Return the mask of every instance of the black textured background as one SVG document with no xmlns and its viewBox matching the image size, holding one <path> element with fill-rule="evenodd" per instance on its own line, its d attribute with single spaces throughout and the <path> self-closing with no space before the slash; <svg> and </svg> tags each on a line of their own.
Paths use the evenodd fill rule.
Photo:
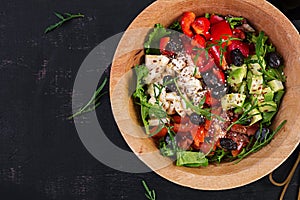
<svg viewBox="0 0 300 200">
<path fill-rule="evenodd" d="M 145 199 L 141 179 L 146 180 L 149 186 L 156 189 L 158 200 L 177 199 L 203 199 L 207 200 L 224 199 L 243 199 L 248 200 L 261 199 L 268 200 L 278 199 L 281 189 L 272 185 L 267 177 L 241 188 L 224 191 L 216 191 L 212 192 L 195 190 L 176 185 L 160 177 L 154 173 L 132 174 L 117 171 L 105 166 L 93 158 L 87 151 L 79 139 L 72 121 L 65 120 L 71 112 L 71 99 L 73 83 L 77 72 L 83 60 L 92 49 L 108 37 L 125 30 L 132 20 L 146 7 L 154 0 L 117 0 L 103 1 L 87 0 L 83 1 L 75 0 L 71 1 L 63 0 L 0 0 L 0 7 L 0 118 L 0 200 L 62 200 Z M 109 132 L 111 140 L 123 148 L 129 149 L 119 133 L 112 116 L 108 95 L 102 99 L 102 105 L 97 109 L 102 123 Z M 47 35 L 43 34 L 44 29 L 57 20 L 53 13 L 54 11 L 63 12 L 84 13 L 86 18 L 76 19 Z M 299 27 L 299 0 L 291 1 L 291 4 L 298 4 L 298 9 L 278 1 L 271 1 L 285 13 Z M 283 180 L 294 161 L 299 151 L 299 146 L 297 151 L 274 173 L 278 180 Z M 285 199 L 295 200 L 299 185 L 299 166 L 287 192 Z"/>
</svg>

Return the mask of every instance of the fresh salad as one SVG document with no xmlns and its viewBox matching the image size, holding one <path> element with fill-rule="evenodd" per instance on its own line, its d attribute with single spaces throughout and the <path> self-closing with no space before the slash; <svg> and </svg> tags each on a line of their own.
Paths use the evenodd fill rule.
<svg viewBox="0 0 300 200">
<path fill-rule="evenodd" d="M 271 130 L 270 125 L 279 108 L 283 96 L 285 92 L 285 86 L 286 77 L 283 71 L 284 67 L 282 58 L 263 31 L 257 32 L 244 17 L 229 15 L 225 16 L 207 13 L 203 16 L 197 16 L 192 12 L 184 12 L 180 18 L 168 27 L 156 23 L 145 40 L 145 63 L 135 67 L 137 82 L 136 90 L 133 96 L 139 108 L 142 121 L 147 135 L 155 140 L 162 155 L 173 158 L 178 166 L 197 167 L 206 166 L 210 163 L 216 163 L 234 161 L 238 162 L 250 154 L 259 150 L 270 142 L 274 136 L 282 127 L 286 121 L 282 122 L 278 127 Z"/>
</svg>

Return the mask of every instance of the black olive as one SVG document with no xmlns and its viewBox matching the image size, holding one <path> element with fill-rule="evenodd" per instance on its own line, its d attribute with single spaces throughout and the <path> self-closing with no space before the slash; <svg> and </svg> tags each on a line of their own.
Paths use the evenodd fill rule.
<svg viewBox="0 0 300 200">
<path fill-rule="evenodd" d="M 282 63 L 282 59 L 281 55 L 280 55 L 276 52 L 270 52 L 272 53 L 268 53 L 266 57 L 267 63 L 270 67 L 274 68 L 278 68 Z"/>
<path fill-rule="evenodd" d="M 174 83 L 172 84 L 168 84 L 166 87 L 166 91 L 167 93 L 172 92 L 176 92 L 177 94 L 177 88 L 175 84 Z"/>
<path fill-rule="evenodd" d="M 170 75 L 167 75 L 163 77 L 163 82 L 164 84 L 168 82 L 170 82 L 175 78 Z"/>
<path fill-rule="evenodd" d="M 212 97 L 217 99 L 222 97 L 227 93 L 228 89 L 227 85 L 225 84 L 221 85 L 217 85 L 217 86 L 212 88 L 211 93 L 211 95 Z"/>
<path fill-rule="evenodd" d="M 260 129 L 257 130 L 255 134 L 255 138 L 258 139 L 259 142 L 263 142 L 267 137 L 270 132 L 270 129 L 266 127 L 263 127 L 260 132 Z"/>
<path fill-rule="evenodd" d="M 237 148 L 237 143 L 232 140 L 233 139 L 225 138 L 221 138 L 220 140 L 220 144 L 222 148 L 229 150 L 236 150 Z"/>
<path fill-rule="evenodd" d="M 242 53 L 239 49 L 235 49 L 230 52 L 230 56 L 232 63 L 236 66 L 242 66 L 244 63 L 244 57 Z"/>
<path fill-rule="evenodd" d="M 190 120 L 193 124 L 200 125 L 204 124 L 205 122 L 205 117 L 201 115 L 199 115 L 196 113 L 192 113 L 190 116 Z"/>
</svg>

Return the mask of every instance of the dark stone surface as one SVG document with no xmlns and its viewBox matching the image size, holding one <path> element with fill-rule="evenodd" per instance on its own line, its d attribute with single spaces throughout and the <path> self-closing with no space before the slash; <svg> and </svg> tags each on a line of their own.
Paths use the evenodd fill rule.
<svg viewBox="0 0 300 200">
<path fill-rule="evenodd" d="M 35 200 L 70 200 L 129 199 L 145 199 L 141 179 L 146 180 L 149 186 L 156 189 L 158 199 L 204 199 L 208 200 L 223 199 L 242 199 L 246 200 L 259 199 L 278 199 L 281 188 L 271 185 L 267 177 L 243 187 L 225 191 L 200 191 L 178 186 L 158 176 L 154 173 L 136 174 L 123 173 L 112 169 L 100 163 L 89 154 L 78 137 L 73 122 L 66 119 L 71 112 L 71 99 L 73 83 L 77 72 L 83 60 L 92 49 L 108 37 L 125 30 L 135 16 L 154 0 L 125 1 L 124 0 L 100 1 L 88 0 L 84 1 L 38 0 L 17 1 L 13 0 L 2 0 L 0 12 L 0 83 L 1 87 L 0 94 L 1 98 L 0 111 L 0 200 L 28 199 Z M 108 95 L 102 99 L 102 105 L 97 109 L 101 124 L 109 134 L 109 138 L 116 144 L 124 149 L 130 150 L 119 133 L 112 115 Z M 57 20 L 53 13 L 54 11 L 63 12 L 84 13 L 86 17 L 69 22 L 62 27 L 46 35 L 42 34 L 45 28 Z M 283 10 L 299 26 L 299 6 L 295 8 L 288 7 L 279 1 L 272 1 L 275 5 Z M 284 199 L 295 200 L 299 185 L 299 166 Z M 280 168 L 274 175 L 281 181 L 297 157 L 296 151 Z"/>
</svg>

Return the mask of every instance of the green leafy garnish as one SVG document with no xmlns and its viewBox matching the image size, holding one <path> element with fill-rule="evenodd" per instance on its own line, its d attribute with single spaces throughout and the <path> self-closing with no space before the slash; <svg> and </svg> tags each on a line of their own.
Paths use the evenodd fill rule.
<svg viewBox="0 0 300 200">
<path fill-rule="evenodd" d="M 262 141 L 261 138 L 262 137 L 260 134 L 253 145 L 250 149 L 249 151 L 243 151 L 237 156 L 238 160 L 234 163 L 237 163 L 241 161 L 244 158 L 250 154 L 256 152 L 268 144 L 273 138 L 276 134 L 276 133 L 280 131 L 283 126 L 284 126 L 287 121 L 285 119 L 272 133 L 272 134 L 267 137 L 265 137 Z"/>
<path fill-rule="evenodd" d="M 218 149 L 214 151 L 214 155 L 209 158 L 209 162 L 216 162 L 220 163 L 225 156 L 229 154 L 229 151 L 225 151 L 224 149 Z"/>
<path fill-rule="evenodd" d="M 96 90 L 91 98 L 88 103 L 77 111 L 77 112 L 67 118 L 70 119 L 71 119 L 82 114 L 95 110 L 100 104 L 99 100 L 100 100 L 101 97 L 107 93 L 108 92 L 101 93 L 101 92 L 106 84 L 107 82 L 107 78 L 105 77 L 104 81 L 102 83 L 97 90 Z"/>
<path fill-rule="evenodd" d="M 174 23 L 169 26 L 169 29 L 174 30 L 180 32 L 182 32 L 182 29 L 180 24 L 179 21 L 175 21 Z"/>
<path fill-rule="evenodd" d="M 156 199 L 156 195 L 154 190 L 150 190 L 147 185 L 145 181 L 143 180 L 142 179 L 142 184 L 144 188 L 146 191 L 145 196 L 150 200 L 155 200 Z"/>
<path fill-rule="evenodd" d="M 166 30 L 163 25 L 159 24 L 155 24 L 154 28 L 150 34 L 149 33 L 148 38 L 144 44 L 145 52 L 147 54 L 159 55 L 160 54 L 159 45 L 160 39 L 170 34 L 171 32 Z"/>
<path fill-rule="evenodd" d="M 80 18 L 84 17 L 84 15 L 79 13 L 77 14 L 63 13 L 65 14 L 57 13 L 55 12 L 56 17 L 60 19 L 60 21 L 46 28 L 44 32 L 45 34 L 59 27 L 66 22 L 71 20 L 75 18 Z"/>
<path fill-rule="evenodd" d="M 133 95 L 134 98 L 138 98 L 140 102 L 141 110 L 141 115 L 142 119 L 147 135 L 149 135 L 150 134 L 149 129 L 149 123 L 147 119 L 148 119 L 149 113 L 149 109 L 151 106 L 148 102 L 147 98 L 147 94 L 146 96 L 143 86 L 144 86 L 144 79 L 148 74 L 148 69 L 145 65 L 135 66 L 135 70 L 137 78 L 137 82 L 136 89 Z"/>
<path fill-rule="evenodd" d="M 226 19 L 229 23 L 231 28 L 234 29 L 235 26 L 240 25 L 243 23 L 241 22 L 245 19 L 242 17 L 226 17 Z"/>
<path fill-rule="evenodd" d="M 176 165 L 179 166 L 193 167 L 197 167 L 204 166 L 204 167 L 208 165 L 208 160 L 205 156 L 205 154 L 201 152 L 183 151 L 178 151 L 177 154 L 177 158 Z"/>
</svg>

